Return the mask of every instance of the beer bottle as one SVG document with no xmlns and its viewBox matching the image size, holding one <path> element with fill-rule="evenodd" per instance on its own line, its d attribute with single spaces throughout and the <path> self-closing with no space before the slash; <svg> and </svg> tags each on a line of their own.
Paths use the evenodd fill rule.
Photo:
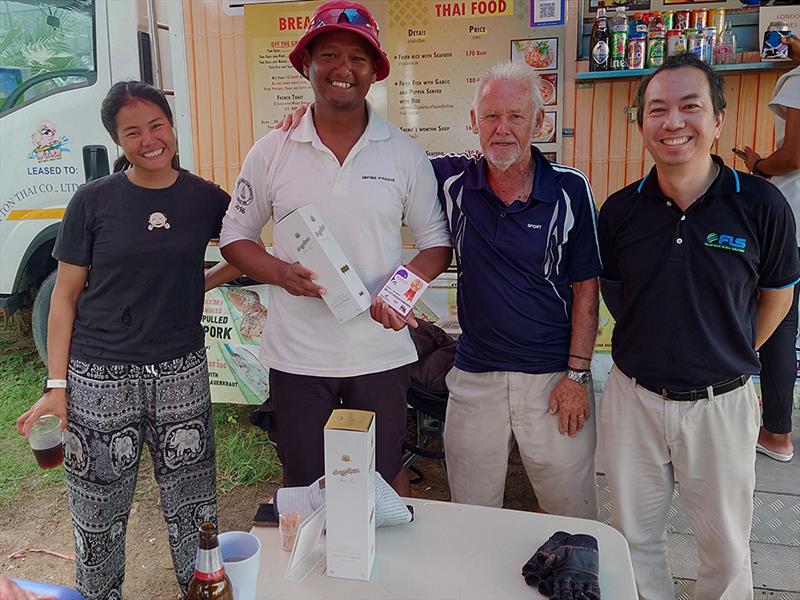
<svg viewBox="0 0 800 600">
<path fill-rule="evenodd" d="M 606 10 L 602 0 L 598 3 L 597 16 L 591 33 L 590 44 L 590 71 L 604 71 L 608 70 L 609 54 L 609 36 L 606 19 Z"/>
<path fill-rule="evenodd" d="M 225 573 L 216 530 L 213 524 L 205 521 L 200 528 L 194 572 L 189 584 L 186 596 L 186 600 L 234 600 L 232 584 Z"/>
</svg>

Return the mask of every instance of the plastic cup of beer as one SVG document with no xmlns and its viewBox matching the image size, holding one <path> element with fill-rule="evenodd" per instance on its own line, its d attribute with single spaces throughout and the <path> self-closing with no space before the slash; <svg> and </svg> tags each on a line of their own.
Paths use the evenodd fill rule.
<svg viewBox="0 0 800 600">
<path fill-rule="evenodd" d="M 225 571 L 233 586 L 234 600 L 245 600 L 258 598 L 256 588 L 260 563 L 261 544 L 259 539 L 251 533 L 239 531 L 232 531 L 219 534 L 218 538 Z"/>
<path fill-rule="evenodd" d="M 56 467 L 62 464 L 64 459 L 63 436 L 61 429 L 61 419 L 54 415 L 43 415 L 32 425 L 28 433 L 28 441 L 39 466 L 43 469 L 48 469 Z"/>
</svg>

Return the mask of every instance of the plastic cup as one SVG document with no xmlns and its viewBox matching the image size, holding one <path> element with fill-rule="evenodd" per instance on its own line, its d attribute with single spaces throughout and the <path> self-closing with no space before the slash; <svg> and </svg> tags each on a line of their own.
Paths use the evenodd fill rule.
<svg viewBox="0 0 800 600">
<path fill-rule="evenodd" d="M 251 600 L 257 598 L 256 587 L 260 563 L 261 543 L 256 536 L 247 532 L 233 531 L 219 534 L 218 538 L 225 571 L 233 586 L 234 600 Z"/>
<path fill-rule="evenodd" d="M 281 514 L 279 517 L 279 530 L 281 538 L 281 547 L 284 552 L 292 552 L 295 545 L 298 531 L 302 520 L 299 512 L 292 512 L 285 515 Z"/>
<path fill-rule="evenodd" d="M 61 419 L 54 415 L 42 415 L 31 427 L 28 434 L 28 442 L 40 467 L 44 469 L 54 468 L 62 464 L 64 459 L 63 436 L 61 429 Z"/>
</svg>

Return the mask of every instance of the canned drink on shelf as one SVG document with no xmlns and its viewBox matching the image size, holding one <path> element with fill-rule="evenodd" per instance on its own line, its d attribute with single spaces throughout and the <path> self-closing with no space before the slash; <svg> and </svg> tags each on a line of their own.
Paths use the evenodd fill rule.
<svg viewBox="0 0 800 600">
<path fill-rule="evenodd" d="M 628 69 L 641 69 L 645 68 L 646 46 L 646 39 L 644 35 L 639 34 L 635 34 L 629 38 L 628 44 L 627 63 Z"/>
<path fill-rule="evenodd" d="M 706 58 L 706 47 L 707 43 L 704 30 L 700 29 L 691 28 L 686 32 L 687 42 L 687 51 L 694 54 L 699 59 L 705 62 Z"/>
<path fill-rule="evenodd" d="M 683 31 L 676 29 L 672 29 L 667 32 L 666 43 L 666 56 L 672 56 L 683 53 L 687 51 L 687 41 Z"/>
<path fill-rule="evenodd" d="M 707 27 L 708 13 L 708 9 L 696 9 L 691 11 L 690 18 L 690 27 L 696 28 L 698 29 Z"/>
<path fill-rule="evenodd" d="M 708 20 L 709 18 L 709 26 L 713 26 L 716 30 L 718 37 L 722 33 L 725 27 L 725 8 L 720 8 L 718 9 L 713 9 L 709 11 Z"/>
<path fill-rule="evenodd" d="M 690 16 L 691 12 L 688 10 L 680 10 L 675 12 L 674 17 L 674 28 L 683 31 L 690 27 Z"/>
<path fill-rule="evenodd" d="M 611 36 L 610 61 L 612 71 L 613 70 L 622 70 L 626 69 L 627 38 L 628 38 L 626 31 L 612 31 Z"/>
<path fill-rule="evenodd" d="M 674 12 L 670 11 L 662 11 L 661 18 L 665 26 L 666 31 L 673 29 L 674 25 Z"/>
<path fill-rule="evenodd" d="M 665 57 L 665 37 L 663 31 L 652 32 L 648 35 L 646 65 L 648 68 L 653 67 L 658 67 L 662 65 Z"/>
</svg>

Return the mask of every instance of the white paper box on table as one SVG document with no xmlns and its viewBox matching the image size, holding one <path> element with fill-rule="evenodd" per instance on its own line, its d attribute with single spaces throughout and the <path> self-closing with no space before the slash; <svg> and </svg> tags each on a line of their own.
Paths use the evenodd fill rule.
<svg viewBox="0 0 800 600">
<path fill-rule="evenodd" d="M 371 306 L 370 294 L 328 228 L 312 205 L 308 204 L 289 213 L 275 224 L 275 233 L 293 255 L 293 259 L 318 274 L 315 282 L 326 290 L 323 299 L 334 315 L 338 322 L 343 323 L 355 317 Z"/>
<path fill-rule="evenodd" d="M 324 430 L 325 452 L 325 473 L 327 526 L 327 575 L 335 577 L 369 581 L 375 556 L 375 414 L 369 411 L 342 409 L 333 410 Z"/>
</svg>

